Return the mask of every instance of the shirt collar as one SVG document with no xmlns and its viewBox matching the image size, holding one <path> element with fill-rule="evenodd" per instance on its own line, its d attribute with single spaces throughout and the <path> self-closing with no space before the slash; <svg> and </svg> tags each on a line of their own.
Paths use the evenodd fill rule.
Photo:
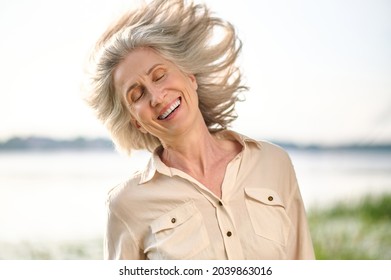
<svg viewBox="0 0 391 280">
<path fill-rule="evenodd" d="M 143 184 L 148 182 L 155 176 L 156 172 L 172 177 L 173 175 L 170 168 L 162 162 L 159 156 L 159 152 L 162 148 L 161 146 L 156 148 L 151 157 L 146 167 L 141 173 L 139 184 Z M 230 130 L 224 130 L 217 133 L 217 137 L 221 139 L 230 139 L 238 141 L 243 147 L 244 152 L 247 148 L 248 144 L 253 143 L 260 150 L 262 146 L 261 143 L 253 139 L 235 132 Z"/>
<path fill-rule="evenodd" d="M 152 179 L 157 171 L 168 176 L 172 177 L 171 169 L 166 165 L 162 162 L 158 154 L 159 150 L 163 147 L 159 146 L 161 147 L 156 148 L 151 157 L 147 165 L 143 171 L 142 170 L 141 177 L 139 183 L 140 184 L 146 183 Z"/>
<path fill-rule="evenodd" d="M 263 148 L 262 147 L 261 143 L 251 138 L 233 131 L 231 130 L 224 130 L 222 131 L 217 133 L 217 137 L 221 139 L 229 139 L 238 141 L 243 147 L 243 149 L 246 149 L 247 147 L 247 143 L 253 143 L 259 149 Z"/>
</svg>

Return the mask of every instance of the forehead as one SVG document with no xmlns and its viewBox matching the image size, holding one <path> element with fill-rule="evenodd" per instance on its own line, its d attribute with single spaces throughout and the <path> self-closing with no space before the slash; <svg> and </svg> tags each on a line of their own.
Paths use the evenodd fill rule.
<svg viewBox="0 0 391 280">
<path fill-rule="evenodd" d="M 171 63 L 155 51 L 149 48 L 141 48 L 131 51 L 119 64 L 115 69 L 113 75 L 113 79 L 115 87 L 122 90 L 124 86 L 128 86 L 132 83 L 136 82 L 139 77 L 146 75 L 149 70 L 155 65 L 160 64 L 167 65 Z"/>
</svg>

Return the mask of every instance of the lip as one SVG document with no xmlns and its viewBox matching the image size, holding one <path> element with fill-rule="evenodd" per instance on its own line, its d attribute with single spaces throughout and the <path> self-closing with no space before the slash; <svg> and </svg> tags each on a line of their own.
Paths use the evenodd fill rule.
<svg viewBox="0 0 391 280">
<path fill-rule="evenodd" d="M 176 109 L 177 111 L 181 105 L 181 104 L 176 108 L 174 112 L 170 113 L 170 114 L 167 118 L 163 119 L 159 119 L 159 116 L 163 115 L 171 106 L 179 100 L 180 103 L 181 101 L 181 97 L 178 97 L 176 98 L 171 102 L 164 107 L 163 108 L 159 113 L 157 118 L 158 120 L 163 121 L 171 118 L 174 113 L 176 113 Z"/>
</svg>

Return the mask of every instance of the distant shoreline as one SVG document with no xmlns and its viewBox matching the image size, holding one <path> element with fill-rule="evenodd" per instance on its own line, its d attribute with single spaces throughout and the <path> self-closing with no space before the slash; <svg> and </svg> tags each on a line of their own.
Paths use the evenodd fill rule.
<svg viewBox="0 0 391 280">
<path fill-rule="evenodd" d="M 62 139 L 63 140 L 46 137 L 14 137 L 4 142 L 0 142 L 0 151 L 42 151 L 65 150 L 115 150 L 114 145 L 109 139 L 103 138 L 99 138 L 89 139 L 81 137 L 76 138 L 68 140 Z"/>
<path fill-rule="evenodd" d="M 109 139 L 105 138 L 95 138 L 91 139 L 82 137 L 67 140 L 65 139 L 55 139 L 48 137 L 14 137 L 0 143 L 0 152 L 5 151 L 46 151 L 69 150 L 76 150 L 80 151 L 89 150 L 109 150 L 114 151 L 115 149 L 113 142 Z M 383 152 L 391 152 L 391 143 L 387 144 L 361 145 L 357 144 L 333 146 L 315 145 L 314 144 L 308 145 L 304 145 L 293 143 L 284 142 L 269 140 L 271 142 L 284 148 L 290 150 L 322 151 L 360 151 Z"/>
</svg>

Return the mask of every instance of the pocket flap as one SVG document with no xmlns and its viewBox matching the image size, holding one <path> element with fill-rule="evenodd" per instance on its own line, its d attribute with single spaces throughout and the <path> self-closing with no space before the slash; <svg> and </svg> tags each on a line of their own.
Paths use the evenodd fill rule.
<svg viewBox="0 0 391 280">
<path fill-rule="evenodd" d="M 282 200 L 278 194 L 278 193 L 271 189 L 265 188 L 245 188 L 245 193 L 251 198 L 260 202 L 264 204 L 269 205 L 281 206 L 285 208 L 285 206 Z"/>
<path fill-rule="evenodd" d="M 163 215 L 151 223 L 151 227 L 152 233 L 156 233 L 162 230 L 167 229 L 174 228 L 180 225 L 192 217 L 197 210 L 192 200 L 191 202 L 185 203 L 185 204 L 178 207 Z"/>
</svg>

